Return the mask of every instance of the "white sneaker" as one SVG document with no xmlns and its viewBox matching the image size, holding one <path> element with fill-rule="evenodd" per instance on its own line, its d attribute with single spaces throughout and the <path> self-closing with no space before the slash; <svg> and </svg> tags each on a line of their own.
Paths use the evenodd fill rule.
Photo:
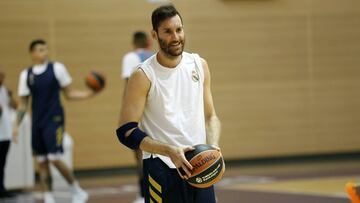
<svg viewBox="0 0 360 203">
<path fill-rule="evenodd" d="M 45 194 L 44 192 L 44 203 L 55 203 L 55 200 L 53 196 L 50 192 L 46 192 Z"/>
<path fill-rule="evenodd" d="M 138 197 L 132 202 L 135 203 L 145 203 L 145 201 L 143 197 Z"/>
<path fill-rule="evenodd" d="M 88 193 L 82 189 L 77 181 L 76 181 L 71 185 L 70 186 L 70 191 L 72 194 L 72 203 L 86 203 L 89 197 Z"/>
<path fill-rule="evenodd" d="M 83 190 L 80 190 L 73 194 L 72 199 L 72 203 L 86 203 L 89 197 L 88 193 Z"/>
</svg>

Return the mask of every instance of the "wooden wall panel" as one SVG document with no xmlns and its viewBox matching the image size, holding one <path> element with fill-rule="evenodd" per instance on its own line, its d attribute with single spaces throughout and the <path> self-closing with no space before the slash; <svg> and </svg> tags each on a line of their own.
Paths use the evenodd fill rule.
<svg viewBox="0 0 360 203">
<path fill-rule="evenodd" d="M 360 111 L 359 105 L 360 101 L 359 93 L 360 85 L 359 81 L 360 77 L 360 69 L 359 71 L 360 60 L 359 56 L 360 52 L 360 43 L 359 39 L 360 33 L 360 18 L 359 11 L 353 10 L 360 7 L 359 1 L 344 1 L 341 5 L 335 6 L 326 5 L 325 1 L 320 1 L 314 6 L 313 25 L 313 58 L 312 75 L 313 79 L 312 92 L 312 108 L 313 134 L 323 145 L 318 149 L 325 149 L 325 146 L 333 146 L 332 151 L 343 151 L 351 149 L 358 150 L 360 141 L 359 133 Z M 320 3 L 324 3 L 325 7 L 320 7 Z"/>
<path fill-rule="evenodd" d="M 360 145 L 358 124 L 360 119 L 360 82 L 359 60 L 360 48 L 360 3 L 355 0 L 303 0 L 230 1 L 210 0 L 173 0 L 183 15 L 186 33 L 186 50 L 193 52 L 198 52 L 208 61 L 212 73 L 213 91 L 216 107 L 223 124 L 223 133 L 221 143 L 225 157 L 233 159 L 351 151 L 359 150 Z M 66 65 L 74 79 L 73 86 L 80 89 L 85 88 L 84 77 L 90 70 L 98 70 L 104 73 L 107 79 L 107 89 L 92 100 L 80 102 L 65 102 L 67 118 L 67 129 L 72 135 L 75 141 L 75 165 L 77 169 L 134 165 L 132 152 L 119 145 L 114 133 L 120 109 L 123 83 L 120 79 L 121 56 L 131 49 L 131 33 L 136 30 L 151 30 L 150 13 L 158 4 L 150 4 L 143 0 L 126 1 L 108 0 L 98 1 L 94 0 L 64 1 L 46 0 L 36 1 L 14 0 L 2 0 L 0 4 L 0 67 L 8 73 L 7 84 L 15 91 L 19 72 L 30 63 L 27 51 L 28 42 L 35 38 L 44 38 L 49 41 L 52 58 L 62 62 Z"/>
</svg>

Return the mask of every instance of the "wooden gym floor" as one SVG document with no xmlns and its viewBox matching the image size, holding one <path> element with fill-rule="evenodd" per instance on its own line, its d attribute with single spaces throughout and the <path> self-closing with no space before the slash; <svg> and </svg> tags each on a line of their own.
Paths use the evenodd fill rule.
<svg viewBox="0 0 360 203">
<path fill-rule="evenodd" d="M 360 182 L 360 160 L 338 160 L 336 161 L 313 161 L 282 163 L 278 163 L 229 166 L 223 179 L 216 187 L 216 192 L 219 203 L 260 203 L 264 202 L 271 203 L 350 203 L 344 191 L 344 186 L 347 181 L 354 181 Z M 115 175 L 117 176 L 89 177 L 80 178 L 81 185 L 90 193 L 89 203 L 131 203 L 137 195 L 136 177 L 133 175 Z M 26 192 L 19 195 L 14 199 L 0 200 L 1 203 L 41 203 L 41 196 L 38 189 L 36 188 L 31 191 Z M 63 203 L 70 202 L 70 198 L 68 190 L 54 192 L 58 203 Z"/>
</svg>

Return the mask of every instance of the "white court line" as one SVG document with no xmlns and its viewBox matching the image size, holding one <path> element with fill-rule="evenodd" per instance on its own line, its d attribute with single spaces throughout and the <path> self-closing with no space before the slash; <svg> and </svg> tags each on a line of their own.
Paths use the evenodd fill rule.
<svg viewBox="0 0 360 203">
<path fill-rule="evenodd" d="M 85 191 L 89 193 L 90 196 L 98 196 L 113 195 L 131 193 L 135 193 L 139 190 L 138 189 L 137 185 L 129 184 L 127 185 L 125 185 L 117 187 L 99 187 L 87 189 Z M 53 192 L 54 197 L 57 198 L 71 198 L 71 193 L 68 191 L 61 191 L 57 190 Z M 41 192 L 33 192 L 29 194 L 34 197 L 36 199 L 42 199 L 43 197 L 43 193 Z"/>
<path fill-rule="evenodd" d="M 259 183 L 267 183 L 276 182 L 276 179 L 272 177 L 256 176 L 237 176 L 235 177 L 229 177 L 223 178 L 220 182 L 216 184 L 216 186 L 223 187 L 236 184 L 240 184 Z"/>
<path fill-rule="evenodd" d="M 238 177 L 233 177 L 223 178 L 220 182 L 216 184 L 216 186 L 223 187 L 234 185 L 245 184 L 243 185 L 250 184 L 257 184 L 255 183 L 262 184 L 271 183 L 282 182 L 282 181 L 272 177 L 252 176 L 236 176 Z M 246 188 L 246 185 L 245 187 L 235 190 L 250 191 L 258 191 L 267 193 L 284 194 L 304 195 L 322 197 L 326 197 L 344 199 L 348 199 L 347 193 L 343 192 L 329 193 L 327 194 L 316 192 L 303 191 L 287 190 L 261 189 L 263 188 Z M 234 190 L 236 189 L 227 188 L 226 189 Z"/>
<path fill-rule="evenodd" d="M 295 191 L 287 191 L 283 190 L 279 191 L 280 190 L 274 190 L 268 189 L 270 190 L 264 189 L 259 189 L 247 188 L 243 188 L 239 190 L 245 191 L 252 191 L 268 193 L 279 194 L 288 194 L 299 195 L 303 195 L 317 197 L 323 197 L 341 199 L 348 199 L 346 193 L 341 193 L 325 194 L 313 192 Z M 238 190 L 240 189 L 236 189 Z"/>
</svg>

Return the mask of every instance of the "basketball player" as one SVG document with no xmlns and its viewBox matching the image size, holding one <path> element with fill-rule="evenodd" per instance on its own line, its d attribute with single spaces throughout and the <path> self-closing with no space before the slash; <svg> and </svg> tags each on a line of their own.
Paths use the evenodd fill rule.
<svg viewBox="0 0 360 203">
<path fill-rule="evenodd" d="M 151 47 L 151 42 L 148 36 L 144 31 L 138 31 L 133 34 L 133 41 L 134 51 L 129 52 L 123 57 L 122 64 L 122 77 L 125 81 L 125 89 L 128 80 L 130 76 L 138 66 L 141 63 L 154 54 L 150 49 Z M 142 151 L 138 149 L 134 151 L 137 165 L 139 180 L 140 197 L 138 197 L 133 203 L 144 203 L 144 193 L 143 189 L 144 185 L 142 163 Z"/>
<path fill-rule="evenodd" d="M 121 116 L 121 125 L 117 130 L 117 135 L 121 143 L 132 149 L 141 149 L 143 153 L 143 163 L 145 182 L 145 202 L 184 203 L 215 203 L 214 187 L 202 189 L 196 188 L 185 182 L 191 176 L 192 166 L 185 158 L 184 153 L 193 149 L 193 145 L 206 143 L 217 147 L 220 135 L 220 122 L 215 112 L 210 87 L 210 74 L 207 62 L 198 55 L 184 52 L 185 36 L 182 19 L 178 11 L 172 5 L 156 8 L 152 14 L 152 35 L 158 42 L 159 50 L 156 54 L 148 59 L 131 75 L 126 89 Z M 183 175 L 180 171 L 185 171 Z"/>
<path fill-rule="evenodd" d="M 65 128 L 65 120 L 64 113 L 60 98 L 60 92 L 64 93 L 66 99 L 71 100 L 80 100 L 92 97 L 95 93 L 90 90 L 81 91 L 73 90 L 70 86 L 72 80 L 65 66 L 58 62 L 51 62 L 48 58 L 49 51 L 46 42 L 40 39 L 32 41 L 29 47 L 30 54 L 33 64 L 30 68 L 23 70 L 20 75 L 18 92 L 20 99 L 20 103 L 18 111 L 18 120 L 17 125 L 14 131 L 17 135 L 18 126 L 21 122 L 28 107 L 30 97 L 32 101 L 32 145 L 33 153 L 39 165 L 40 180 L 44 193 L 44 199 L 45 203 L 51 203 L 55 202 L 51 192 L 52 188 L 52 181 L 49 167 L 49 163 L 53 164 L 63 176 L 69 184 L 72 195 L 72 203 L 82 203 L 87 201 L 89 195 L 82 189 L 81 189 L 72 172 L 60 158 L 63 152 L 62 141 Z"/>
<path fill-rule="evenodd" d="M 17 104 L 13 97 L 11 92 L 7 88 L 4 84 L 5 77 L 5 73 L 0 70 L 0 199 L 3 198 L 11 197 L 12 195 L 6 191 L 4 184 L 4 172 L 6 161 L 6 159 L 10 145 L 12 137 L 12 122 L 10 113 L 12 109 L 17 109 Z"/>
<path fill-rule="evenodd" d="M 151 42 L 148 36 L 145 32 L 141 31 L 136 31 L 133 35 L 132 43 L 134 48 L 134 50 L 129 52 L 125 54 L 122 60 L 122 77 L 126 82 L 137 67 L 138 65 L 154 54 L 151 50 Z"/>
<path fill-rule="evenodd" d="M 346 190 L 350 199 L 351 199 L 352 203 L 360 203 L 360 185 L 352 183 L 347 183 L 346 186 Z"/>
</svg>

